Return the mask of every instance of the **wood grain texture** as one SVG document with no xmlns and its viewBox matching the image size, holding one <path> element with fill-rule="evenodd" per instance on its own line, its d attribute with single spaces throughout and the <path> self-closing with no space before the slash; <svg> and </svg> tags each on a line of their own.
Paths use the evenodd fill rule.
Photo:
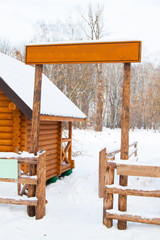
<svg viewBox="0 0 160 240">
<path fill-rule="evenodd" d="M 121 129 L 121 159 L 127 160 L 129 157 L 129 121 L 130 101 L 130 84 L 131 68 L 131 64 L 129 63 L 124 63 L 124 69 L 123 88 L 123 97 L 122 110 Z M 127 196 L 119 194 L 118 206 L 120 211 L 126 211 L 127 209 Z M 127 176 L 123 176 L 122 174 L 119 181 L 120 185 L 125 186 L 127 186 L 128 179 Z M 122 229 L 126 229 L 127 225 L 128 224 L 124 221 L 118 221 L 118 228 L 122 230 Z"/>
<path fill-rule="evenodd" d="M 120 166 L 118 163 L 117 168 L 117 173 L 118 175 L 131 176 L 136 176 L 153 177 L 160 177 L 160 167 L 156 166 L 147 166 L 131 165 L 127 165 L 123 164 L 125 165 L 120 164 Z"/>
<path fill-rule="evenodd" d="M 107 62 L 111 63 L 116 62 L 141 62 L 141 41 L 127 41 L 125 42 L 99 42 L 77 43 L 50 44 L 32 45 L 26 45 L 26 53 L 25 64 L 52 64 L 75 63 L 103 63 Z"/>
</svg>

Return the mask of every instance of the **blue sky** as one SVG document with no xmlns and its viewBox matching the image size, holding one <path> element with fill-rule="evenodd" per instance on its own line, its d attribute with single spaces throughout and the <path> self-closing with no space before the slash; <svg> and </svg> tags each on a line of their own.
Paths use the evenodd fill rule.
<svg viewBox="0 0 160 240">
<path fill-rule="evenodd" d="M 104 21 L 106 29 L 110 32 L 106 40 L 123 40 L 127 39 L 134 40 L 142 40 L 144 47 L 147 51 L 153 52 L 160 49 L 160 33 L 159 29 L 160 23 L 160 0 L 89 0 L 20 0 L 0 0 L 0 7 L 1 11 L 0 18 L 0 37 L 8 39 L 11 42 L 17 43 L 23 41 L 28 41 L 34 36 L 36 22 L 40 20 L 57 22 L 57 20 L 64 21 L 70 17 L 77 17 L 79 9 L 83 9 L 85 11 L 89 2 L 94 5 L 96 1 L 104 6 Z"/>
</svg>

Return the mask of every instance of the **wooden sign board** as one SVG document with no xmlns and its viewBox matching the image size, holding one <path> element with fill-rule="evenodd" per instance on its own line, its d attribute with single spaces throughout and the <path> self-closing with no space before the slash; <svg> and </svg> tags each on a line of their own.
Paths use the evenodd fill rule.
<svg viewBox="0 0 160 240">
<path fill-rule="evenodd" d="M 101 42 L 71 43 L 51 44 L 29 45 L 26 46 L 26 53 L 25 64 L 62 64 L 85 63 L 122 63 L 141 62 L 141 41 L 124 41 L 122 42 Z"/>
<path fill-rule="evenodd" d="M 15 159 L 0 159 L 0 178 L 5 178 L 18 179 L 18 161 Z"/>
<path fill-rule="evenodd" d="M 133 176 L 150 177 L 160 177 L 160 167 L 156 166 L 151 166 L 135 165 L 130 165 L 122 164 L 118 164 L 117 167 L 117 174 L 120 175 L 129 176 Z"/>
</svg>

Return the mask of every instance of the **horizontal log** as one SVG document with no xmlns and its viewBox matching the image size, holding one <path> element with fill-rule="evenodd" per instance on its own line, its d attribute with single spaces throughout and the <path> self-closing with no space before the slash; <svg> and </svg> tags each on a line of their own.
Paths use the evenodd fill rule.
<svg viewBox="0 0 160 240">
<path fill-rule="evenodd" d="M 66 167 L 68 168 L 62 168 L 61 170 L 61 174 L 67 171 L 73 169 L 70 167 Z"/>
<path fill-rule="evenodd" d="M 57 149 L 50 149 L 52 150 L 47 150 L 46 154 L 48 155 L 55 154 L 56 153 L 57 155 Z"/>
<path fill-rule="evenodd" d="M 57 176 L 57 168 L 53 169 L 46 171 L 46 175 L 47 177 L 52 175 L 53 177 L 56 173 Z"/>
<path fill-rule="evenodd" d="M 13 126 L 13 120 L 0 120 L 0 126 L 4 126 L 8 127 Z"/>
<path fill-rule="evenodd" d="M 6 100 L 1 100 L 0 98 L 0 107 L 8 107 L 8 106 L 10 102 L 11 101 L 4 99 Z"/>
<path fill-rule="evenodd" d="M 0 146 L 0 152 L 12 152 L 13 150 L 13 146 Z"/>
<path fill-rule="evenodd" d="M 7 133 L 0 133 L 0 139 L 8 139 L 8 140 L 12 139 L 13 135 L 13 133 L 9 133 L 5 132 Z"/>
<path fill-rule="evenodd" d="M 57 131 L 59 130 L 40 130 L 39 134 L 40 136 L 45 135 L 51 135 L 49 136 L 60 133 Z M 31 129 L 30 129 L 28 130 L 27 131 L 27 136 L 31 136 Z M 22 128 L 23 131 L 26 130 Z"/>
<path fill-rule="evenodd" d="M 57 171 L 57 164 L 53 164 L 51 165 L 47 165 L 46 167 L 46 171 L 53 170 L 51 169 L 56 169 Z"/>
<path fill-rule="evenodd" d="M 58 176 L 58 173 L 57 172 L 53 174 L 50 174 L 46 175 L 46 181 L 52 178 L 53 177 Z"/>
<path fill-rule="evenodd" d="M 19 177 L 18 179 L 4 178 L 0 178 L 0 182 L 13 182 L 17 183 L 26 184 L 37 185 L 37 178 L 32 178 L 28 176 L 26 177 Z"/>
<path fill-rule="evenodd" d="M 59 123 L 58 121 L 45 121 L 41 120 L 40 123 L 40 125 L 57 125 L 57 128 Z"/>
<path fill-rule="evenodd" d="M 58 157 L 58 153 L 50 154 L 47 152 L 46 151 L 46 155 L 48 160 L 51 159 L 57 159 Z"/>
<path fill-rule="evenodd" d="M 69 163 L 65 165 L 62 165 L 62 171 L 66 171 L 70 169 L 71 169 L 71 164 Z"/>
<path fill-rule="evenodd" d="M 0 112 L 3 113 L 11 113 L 14 112 L 7 107 L 0 107 Z"/>
<path fill-rule="evenodd" d="M 9 120 L 13 119 L 12 114 L 10 113 L 0 113 L 0 119 L 3 120 Z"/>
<path fill-rule="evenodd" d="M 7 132 L 8 134 L 9 132 L 12 133 L 13 131 L 13 127 L 9 127 L 3 126 L 5 127 L 0 127 L 0 134 L 2 132 L 3 133 Z"/>
<path fill-rule="evenodd" d="M 150 218 L 132 215 L 128 214 L 126 214 L 122 213 L 124 214 L 109 213 L 107 210 L 106 212 L 106 218 L 116 219 L 118 220 L 125 221 L 129 221 L 142 223 L 151 224 L 160 225 L 160 218 Z"/>
<path fill-rule="evenodd" d="M 51 139 L 41 140 L 39 142 L 39 146 L 45 146 L 50 145 L 55 146 L 53 145 L 58 145 L 58 139 L 54 138 L 56 139 L 53 139 L 49 140 Z"/>
<path fill-rule="evenodd" d="M 58 149 L 57 151 L 58 145 L 59 144 L 53 144 L 47 145 L 39 144 L 39 149 L 42 149 L 47 151 L 46 155 L 47 154 L 48 156 L 48 154 L 52 154 L 52 152 L 50 153 L 51 152 L 48 153 L 48 151 L 54 150 L 53 154 L 54 153 L 57 153 Z M 30 142 L 27 142 L 27 148 L 31 147 L 30 146 Z"/>
<path fill-rule="evenodd" d="M 59 127 L 56 125 L 42 125 L 41 127 L 41 124 L 39 129 L 41 130 L 39 131 L 44 130 L 55 130 Z M 27 128 L 29 130 L 31 130 L 31 125 L 28 125 Z"/>
<path fill-rule="evenodd" d="M 45 140 L 49 140 L 58 139 L 58 137 L 59 137 L 57 133 L 56 134 L 42 135 L 41 134 L 40 132 L 39 141 Z"/>
<path fill-rule="evenodd" d="M 117 173 L 118 175 L 131 176 L 136 176 L 153 177 L 160 177 L 160 167 L 156 166 L 151 166 L 135 165 L 129 165 L 117 164 Z"/>
<path fill-rule="evenodd" d="M 53 160 L 46 161 L 46 166 L 50 166 L 56 164 L 57 166 L 58 162 L 57 159 L 51 159 Z"/>
<path fill-rule="evenodd" d="M 7 101 L 11 102 L 9 98 L 3 94 L 0 94 L 0 101 Z"/>
<path fill-rule="evenodd" d="M 23 199 L 23 196 L 22 199 L 18 199 L 8 198 L 0 198 L 0 203 L 5 204 L 9 204 L 24 205 L 33 206 L 37 206 L 37 200 L 35 200 Z"/>
<path fill-rule="evenodd" d="M 13 141 L 12 140 L 4 139 L 0 139 L 0 145 L 3 146 L 12 146 Z"/>
<path fill-rule="evenodd" d="M 122 189 L 114 187 L 111 188 L 106 186 L 106 195 L 107 193 L 116 194 L 129 195 L 138 196 L 153 197 L 155 197 L 160 198 L 160 191 L 158 190 L 150 191 L 152 190 L 142 190 L 134 189 L 130 189 L 126 187 L 124 188 L 126 189 Z"/>
</svg>

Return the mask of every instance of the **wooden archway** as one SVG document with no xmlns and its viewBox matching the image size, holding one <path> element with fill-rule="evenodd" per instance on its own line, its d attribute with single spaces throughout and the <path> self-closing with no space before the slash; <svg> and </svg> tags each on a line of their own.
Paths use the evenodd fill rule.
<svg viewBox="0 0 160 240">
<path fill-rule="evenodd" d="M 56 64 L 99 63 L 124 63 L 123 95 L 122 115 L 121 122 L 121 159 L 127 160 L 129 156 L 129 120 L 130 98 L 130 84 L 131 62 L 141 62 L 141 41 L 123 41 L 121 42 L 99 42 L 61 43 L 53 44 L 49 43 L 36 45 L 34 44 L 26 46 L 26 54 L 25 63 L 27 64 L 36 65 L 35 74 L 35 84 L 34 95 L 33 108 L 32 119 L 31 142 L 31 152 L 36 154 L 38 150 L 38 133 L 40 118 L 41 85 L 42 77 L 43 64 Z M 119 195 L 119 210 L 124 211 L 126 210 L 126 204 L 127 198 L 123 195 Z M 128 180 L 127 176 L 120 176 L 120 185 L 127 186 L 127 182 Z M 126 229 L 126 222 L 119 220 L 118 223 L 118 229 Z M 34 213 L 33 212 L 33 207 L 29 207 L 28 212 L 31 217 Z M 34 196 L 34 188 L 30 192 L 30 196 Z M 31 175 L 35 171 L 33 167 L 31 170 Z"/>
</svg>

